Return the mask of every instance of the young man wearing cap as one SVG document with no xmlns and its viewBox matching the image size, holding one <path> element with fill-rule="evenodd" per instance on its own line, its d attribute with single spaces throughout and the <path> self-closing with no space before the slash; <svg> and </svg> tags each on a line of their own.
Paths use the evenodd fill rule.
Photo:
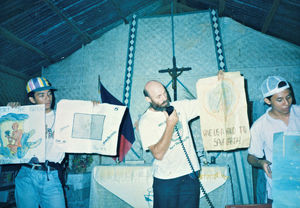
<svg viewBox="0 0 300 208">
<path fill-rule="evenodd" d="M 23 164 L 15 180 L 15 195 L 17 207 L 28 208 L 38 208 L 39 206 L 43 208 L 65 208 L 65 202 L 63 189 L 61 181 L 62 177 L 61 161 L 64 159 L 65 153 L 53 148 L 53 138 L 55 118 L 55 113 L 52 107 L 54 100 L 54 96 L 53 91 L 55 90 L 51 85 L 49 81 L 43 77 L 36 77 L 28 81 L 26 88 L 28 94 L 29 100 L 32 104 L 45 104 L 46 120 L 46 147 L 45 149 L 46 159 L 45 163 L 39 163 L 38 158 L 32 158 L 28 164 Z"/>
<path fill-rule="evenodd" d="M 248 152 L 248 162 L 253 166 L 264 170 L 267 181 L 266 187 L 267 191 L 267 203 L 272 203 L 273 200 L 272 195 L 272 168 L 273 144 L 273 133 L 293 131 L 300 131 L 300 105 L 292 105 L 293 99 L 290 87 L 287 81 L 283 78 L 279 76 L 270 76 L 261 84 L 261 90 L 266 104 L 270 106 L 264 114 L 252 125 L 250 133 L 251 133 L 251 143 Z"/>
</svg>

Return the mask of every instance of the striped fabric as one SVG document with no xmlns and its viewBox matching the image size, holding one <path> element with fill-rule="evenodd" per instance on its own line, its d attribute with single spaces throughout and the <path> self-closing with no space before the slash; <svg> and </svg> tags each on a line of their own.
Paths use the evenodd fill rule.
<svg viewBox="0 0 300 208">
<path fill-rule="evenodd" d="M 28 94 L 29 93 L 35 91 L 40 91 L 50 89 L 54 89 L 46 78 L 42 77 L 35 77 L 37 78 L 33 78 L 29 80 L 26 86 L 26 90 Z"/>
</svg>

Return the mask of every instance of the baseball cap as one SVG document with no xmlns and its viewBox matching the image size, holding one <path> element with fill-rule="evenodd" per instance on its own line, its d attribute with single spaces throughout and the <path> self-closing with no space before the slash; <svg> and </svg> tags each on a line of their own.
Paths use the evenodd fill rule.
<svg viewBox="0 0 300 208">
<path fill-rule="evenodd" d="M 271 96 L 284 90 L 290 87 L 288 83 L 283 77 L 277 76 L 270 76 L 265 80 L 264 80 L 261 86 L 261 90 L 264 98 Z M 282 84 L 278 84 L 282 82 Z"/>
<path fill-rule="evenodd" d="M 47 79 L 43 77 L 36 77 L 31 79 L 27 82 L 26 89 L 27 93 L 40 91 L 52 89 L 55 89 Z"/>
</svg>

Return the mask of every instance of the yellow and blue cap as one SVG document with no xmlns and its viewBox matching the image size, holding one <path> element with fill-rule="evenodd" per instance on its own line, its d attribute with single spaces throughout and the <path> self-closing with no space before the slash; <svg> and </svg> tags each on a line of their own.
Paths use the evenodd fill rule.
<svg viewBox="0 0 300 208">
<path fill-rule="evenodd" d="M 47 79 L 43 77 L 38 77 L 30 79 L 27 83 L 26 88 L 27 93 L 40 91 L 52 89 L 55 89 Z"/>
</svg>

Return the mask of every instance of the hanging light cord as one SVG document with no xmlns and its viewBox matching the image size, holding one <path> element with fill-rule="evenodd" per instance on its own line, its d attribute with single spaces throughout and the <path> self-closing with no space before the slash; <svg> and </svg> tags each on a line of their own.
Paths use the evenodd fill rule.
<svg viewBox="0 0 300 208">
<path fill-rule="evenodd" d="M 171 13 L 172 31 L 172 41 L 173 59 L 173 66 L 176 67 L 175 49 L 174 32 L 174 3 L 173 1 L 175 0 L 171 0 Z M 176 131 L 180 140 L 182 147 L 187 159 L 192 171 L 195 175 L 198 178 L 190 160 L 190 159 L 187 153 L 180 135 L 178 130 L 176 125 L 175 127 Z M 204 196 L 207 201 L 210 208 L 214 208 L 214 207 L 209 197 L 202 184 L 200 180 L 199 179 L 200 187 L 201 191 L 203 192 Z"/>
<path fill-rule="evenodd" d="M 175 47 L 174 32 L 174 4 L 173 0 L 171 0 L 171 20 L 172 24 L 171 22 L 172 26 L 172 47 L 173 57 L 175 57 Z"/>
</svg>

